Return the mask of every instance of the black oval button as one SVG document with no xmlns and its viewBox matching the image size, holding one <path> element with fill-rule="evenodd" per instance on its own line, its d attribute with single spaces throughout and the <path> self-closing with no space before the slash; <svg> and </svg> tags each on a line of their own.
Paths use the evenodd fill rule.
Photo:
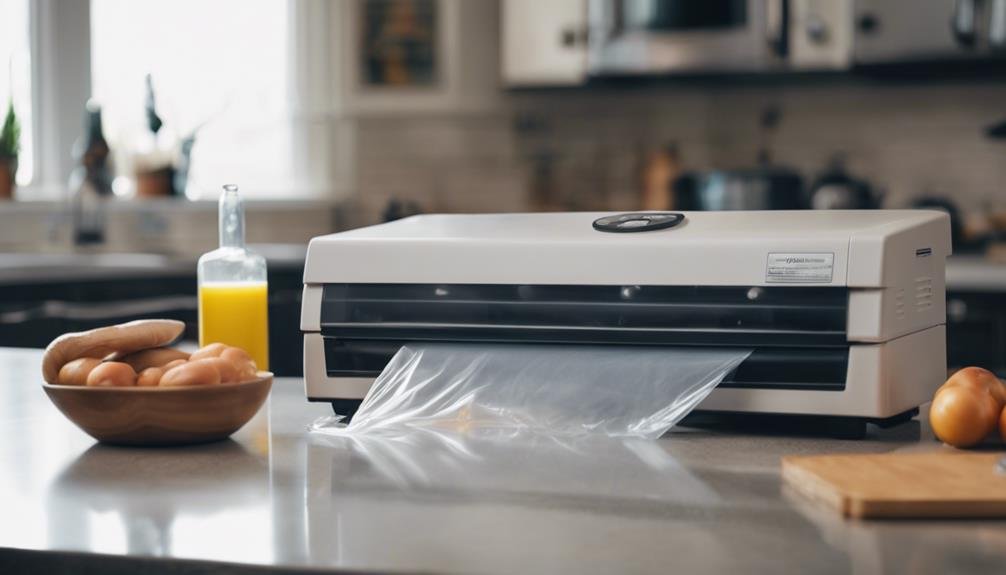
<svg viewBox="0 0 1006 575">
<path fill-rule="evenodd" d="M 671 228 L 684 220 L 684 215 L 679 213 L 665 212 L 645 212 L 641 213 L 629 213 L 612 215 L 599 218 L 593 222 L 593 228 L 599 231 L 619 233 L 642 232 Z"/>
</svg>

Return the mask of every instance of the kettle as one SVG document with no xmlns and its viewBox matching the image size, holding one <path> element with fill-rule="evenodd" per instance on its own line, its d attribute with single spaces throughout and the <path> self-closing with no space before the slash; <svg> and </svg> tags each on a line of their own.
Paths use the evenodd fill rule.
<svg viewBox="0 0 1006 575">
<path fill-rule="evenodd" d="M 845 156 L 837 155 L 831 161 L 829 166 L 811 185 L 810 202 L 812 209 L 874 209 L 879 208 L 882 202 L 882 194 L 876 192 L 866 180 L 857 179 L 849 175 L 845 167 Z"/>
</svg>

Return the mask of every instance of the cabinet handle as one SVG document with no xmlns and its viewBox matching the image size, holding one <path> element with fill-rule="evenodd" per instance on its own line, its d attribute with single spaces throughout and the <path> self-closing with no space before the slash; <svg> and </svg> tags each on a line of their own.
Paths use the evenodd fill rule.
<svg viewBox="0 0 1006 575">
<path fill-rule="evenodd" d="M 560 45 L 565 48 L 575 48 L 587 45 L 589 38 L 589 30 L 585 27 L 569 26 L 561 30 L 560 35 Z"/>
<path fill-rule="evenodd" d="M 789 0 L 770 0 L 766 5 L 766 32 L 769 48 L 776 57 L 785 58 L 788 53 L 789 4 Z"/>
<path fill-rule="evenodd" d="M 863 13 L 858 18 L 856 22 L 857 29 L 861 35 L 869 36 L 875 33 L 880 28 L 880 20 L 875 14 L 869 13 Z"/>
<path fill-rule="evenodd" d="M 990 11 L 989 22 L 988 41 L 993 48 L 1000 49 L 1006 48 L 1006 0 L 992 0 Z"/>
<path fill-rule="evenodd" d="M 976 0 L 956 0 L 954 11 L 951 23 L 951 31 L 958 44 L 964 47 L 973 48 L 976 42 Z"/>
</svg>

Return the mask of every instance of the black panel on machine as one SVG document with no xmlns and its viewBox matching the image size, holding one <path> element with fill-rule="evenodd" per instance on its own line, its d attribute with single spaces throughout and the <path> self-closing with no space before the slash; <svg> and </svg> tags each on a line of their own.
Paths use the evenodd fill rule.
<svg viewBox="0 0 1006 575">
<path fill-rule="evenodd" d="M 845 384 L 849 350 L 846 335 L 848 292 L 845 287 L 641 286 L 364 284 L 332 284 L 324 286 L 320 328 L 325 339 L 327 374 L 334 377 L 370 377 L 377 376 L 400 346 L 410 342 L 587 344 L 610 345 L 689 345 L 751 347 L 756 351 L 720 386 L 795 389 L 842 390 Z"/>
</svg>

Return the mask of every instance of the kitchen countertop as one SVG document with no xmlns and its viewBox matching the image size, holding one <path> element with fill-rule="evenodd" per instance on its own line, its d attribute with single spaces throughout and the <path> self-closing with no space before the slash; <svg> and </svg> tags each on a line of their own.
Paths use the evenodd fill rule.
<svg viewBox="0 0 1006 575">
<path fill-rule="evenodd" d="M 34 284 L 59 282 L 68 283 L 72 282 L 155 277 L 195 277 L 198 256 L 149 253 L 120 253 L 84 250 L 75 252 L 0 253 L 0 285 Z M 302 270 L 306 257 L 307 245 L 291 244 L 249 244 L 249 248 L 266 258 L 270 270 Z"/>
<path fill-rule="evenodd" d="M 925 421 L 913 421 L 888 430 L 873 429 L 867 440 L 851 441 L 681 428 L 660 441 L 573 445 L 555 441 L 531 451 L 512 448 L 482 451 L 433 437 L 390 441 L 374 438 L 353 440 L 307 433 L 309 423 L 330 412 L 327 405 L 305 403 L 300 379 L 277 379 L 269 403 L 232 440 L 198 447 L 147 449 L 100 446 L 68 422 L 49 402 L 40 387 L 39 350 L 0 349 L 0 562 L 0 572 L 135 572 L 262 572 L 254 566 L 276 567 L 286 571 L 331 568 L 462 573 L 583 572 L 896 573 L 1002 572 L 1006 565 L 1006 521 L 849 521 L 784 489 L 780 482 L 779 457 L 789 454 L 939 450 Z"/>
</svg>

